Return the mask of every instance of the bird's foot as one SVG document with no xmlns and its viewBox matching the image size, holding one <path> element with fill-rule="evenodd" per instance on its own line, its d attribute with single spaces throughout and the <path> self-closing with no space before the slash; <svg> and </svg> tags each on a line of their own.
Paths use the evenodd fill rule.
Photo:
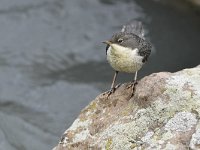
<svg viewBox="0 0 200 150">
<path fill-rule="evenodd" d="M 103 96 L 106 96 L 107 100 L 108 98 L 111 94 L 115 92 L 116 89 L 115 88 L 111 88 L 111 89 L 103 93 Z"/>
<path fill-rule="evenodd" d="M 138 83 L 138 81 L 136 80 L 133 81 L 132 80 L 130 84 L 129 82 L 129 86 L 128 84 L 127 89 L 132 88 L 131 98 L 132 97 L 133 97 L 135 90 L 135 88 Z"/>
<path fill-rule="evenodd" d="M 114 93 L 116 89 L 114 88 L 112 88 L 106 92 L 107 96 L 107 98 L 112 94 Z"/>
<path fill-rule="evenodd" d="M 107 97 L 107 98 L 116 91 L 116 89 L 120 87 L 122 85 L 120 84 L 117 85 L 106 92 L 103 94 L 108 96 Z"/>
<path fill-rule="evenodd" d="M 132 80 L 126 88 L 127 88 L 127 89 L 135 87 L 138 83 L 138 81 L 137 80 L 133 80 L 133 82 Z"/>
</svg>

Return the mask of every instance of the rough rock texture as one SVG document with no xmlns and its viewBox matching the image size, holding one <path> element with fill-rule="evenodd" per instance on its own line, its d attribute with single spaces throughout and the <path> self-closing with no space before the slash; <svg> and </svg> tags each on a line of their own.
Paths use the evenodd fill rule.
<svg viewBox="0 0 200 150">
<path fill-rule="evenodd" d="M 93 101 L 81 112 L 79 117 L 75 120 L 71 127 L 64 133 L 58 146 L 53 149 L 56 150 L 96 150 L 100 149 L 109 150 L 160 150 L 158 149 L 167 150 L 177 150 L 200 149 L 200 124 L 199 120 L 200 108 L 200 65 L 197 68 L 187 69 L 174 73 L 170 73 L 164 72 L 152 74 L 140 80 L 135 90 L 134 96 L 131 99 L 131 88 L 127 88 L 129 84 L 125 84 L 119 87 L 114 94 L 113 94 L 107 99 L 105 94 L 101 94 Z"/>
</svg>

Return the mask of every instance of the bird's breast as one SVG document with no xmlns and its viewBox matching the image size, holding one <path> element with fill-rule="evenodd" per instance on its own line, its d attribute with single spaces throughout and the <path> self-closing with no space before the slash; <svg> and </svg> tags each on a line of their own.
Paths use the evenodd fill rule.
<svg viewBox="0 0 200 150">
<path fill-rule="evenodd" d="M 122 72 L 133 73 L 137 71 L 142 67 L 143 63 L 142 61 L 143 57 L 138 54 L 138 50 L 137 48 L 133 50 L 129 48 L 123 47 L 119 45 L 115 44 L 113 44 L 108 48 L 107 55 L 107 59 L 111 66 L 112 66 L 114 70 Z"/>
</svg>

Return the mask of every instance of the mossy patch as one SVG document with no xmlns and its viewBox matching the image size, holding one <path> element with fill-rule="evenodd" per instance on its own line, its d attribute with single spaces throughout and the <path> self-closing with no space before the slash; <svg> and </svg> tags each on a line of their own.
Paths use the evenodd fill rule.
<svg viewBox="0 0 200 150">
<path fill-rule="evenodd" d="M 107 141 L 105 148 L 107 150 L 111 150 L 112 140 L 110 137 Z"/>
<path fill-rule="evenodd" d="M 95 101 L 91 102 L 82 112 L 83 113 L 88 113 L 94 111 L 96 109 L 97 105 Z"/>
<path fill-rule="evenodd" d="M 95 110 L 96 108 L 96 102 L 92 102 L 88 107 L 87 109 L 90 110 Z"/>
</svg>

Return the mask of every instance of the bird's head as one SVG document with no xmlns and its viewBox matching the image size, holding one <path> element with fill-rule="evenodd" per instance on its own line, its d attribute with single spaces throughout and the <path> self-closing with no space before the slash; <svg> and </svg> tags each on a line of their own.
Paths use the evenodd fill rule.
<svg viewBox="0 0 200 150">
<path fill-rule="evenodd" d="M 111 46 L 114 50 L 116 46 L 119 47 L 134 49 L 137 48 L 138 45 L 137 38 L 139 38 L 139 37 L 131 33 L 120 32 L 115 34 L 114 34 L 111 39 L 108 40 L 102 43 L 108 44 L 107 45 L 106 49 L 107 51 L 110 46 Z"/>
</svg>

